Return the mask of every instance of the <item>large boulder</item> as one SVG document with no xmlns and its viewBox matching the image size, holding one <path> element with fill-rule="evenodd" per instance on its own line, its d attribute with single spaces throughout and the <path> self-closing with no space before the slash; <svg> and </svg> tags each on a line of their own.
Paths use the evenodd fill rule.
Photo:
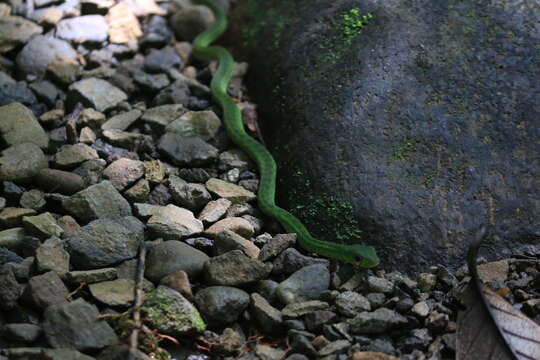
<svg viewBox="0 0 540 360">
<path fill-rule="evenodd" d="M 385 266 L 409 270 L 439 263 L 455 266 L 462 264 L 471 233 L 482 224 L 490 224 L 493 230 L 491 252 L 497 254 L 530 243 L 537 243 L 540 236 L 540 172 L 538 132 L 540 77 L 537 47 L 540 31 L 536 15 L 540 10 L 539 3 L 496 1 L 406 1 L 300 0 L 292 7 L 287 0 L 267 1 L 241 0 L 234 9 L 231 24 L 243 24 L 229 34 L 239 45 L 238 55 L 247 57 L 251 64 L 251 94 L 259 105 L 264 137 L 279 163 L 278 201 L 302 218 L 316 235 L 327 240 L 366 241 L 376 246 Z M 369 13 L 374 16 L 362 28 L 362 16 Z"/>
</svg>

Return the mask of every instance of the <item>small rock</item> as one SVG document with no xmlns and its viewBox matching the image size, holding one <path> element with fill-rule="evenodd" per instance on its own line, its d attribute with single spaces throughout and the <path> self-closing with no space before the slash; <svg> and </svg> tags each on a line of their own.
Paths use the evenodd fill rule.
<svg viewBox="0 0 540 360">
<path fill-rule="evenodd" d="M 239 149 L 231 149 L 233 150 L 228 150 L 221 153 L 219 157 L 219 161 L 218 168 L 222 171 L 227 171 L 235 168 L 241 170 L 245 170 L 249 168 L 251 164 L 250 160 L 247 154 L 243 151 Z"/>
<path fill-rule="evenodd" d="M 371 311 L 371 305 L 369 301 L 362 295 L 352 291 L 345 291 L 337 296 L 335 300 L 336 307 L 340 314 L 347 317 L 352 317 L 356 316 L 360 312 Z"/>
<path fill-rule="evenodd" d="M 69 263 L 70 257 L 68 252 L 64 248 L 61 240 L 56 237 L 52 237 L 45 241 L 36 251 L 35 260 L 37 273 L 42 273 L 50 271 L 53 271 L 61 277 L 63 277 L 69 270 Z"/>
<path fill-rule="evenodd" d="M 280 301 L 285 304 L 295 303 L 318 299 L 321 293 L 329 288 L 330 282 L 330 274 L 327 267 L 321 264 L 314 264 L 300 269 L 294 273 L 280 284 L 277 289 L 276 293 Z"/>
<path fill-rule="evenodd" d="M 56 82 L 67 86 L 76 81 L 80 73 L 80 69 L 81 67 L 78 61 L 75 60 L 68 57 L 57 56 L 50 62 L 47 68 L 49 74 Z"/>
<path fill-rule="evenodd" d="M 99 15 L 86 15 L 59 21 L 56 27 L 56 37 L 69 41 L 80 43 L 87 42 L 100 43 L 108 39 L 108 25 L 103 16 Z"/>
<path fill-rule="evenodd" d="M 44 197 L 44 193 L 37 189 L 33 189 L 24 193 L 23 193 L 20 200 L 20 204 L 23 208 L 27 208 L 32 209 L 38 211 L 44 208 L 46 204 Z"/>
<path fill-rule="evenodd" d="M 217 235 L 214 244 L 214 251 L 215 255 L 221 255 L 229 251 L 237 249 L 243 251 L 249 258 L 257 259 L 259 254 L 260 249 L 250 241 L 235 233 L 229 230 L 224 230 Z"/>
<path fill-rule="evenodd" d="M 170 81 L 166 74 L 150 74 L 142 71 L 138 71 L 133 74 L 133 79 L 136 84 L 140 86 L 140 87 L 144 92 L 154 93 L 166 87 L 170 84 Z"/>
<path fill-rule="evenodd" d="M 380 293 L 370 293 L 366 295 L 366 297 L 370 304 L 372 309 L 374 309 L 378 308 L 382 306 L 386 300 L 386 296 L 384 294 Z"/>
<path fill-rule="evenodd" d="M 256 293 L 252 293 L 251 296 L 250 311 L 261 330 L 266 333 L 275 336 L 282 333 L 283 327 L 283 321 L 281 313 L 279 310 L 271 306 L 265 298 L 260 295 Z"/>
<path fill-rule="evenodd" d="M 242 313 L 248 307 L 250 300 L 249 295 L 244 291 L 233 287 L 225 286 L 211 286 L 197 292 L 194 299 L 199 310 L 209 325 L 221 326 L 236 322 Z"/>
<path fill-rule="evenodd" d="M 157 133 L 162 134 L 168 124 L 175 120 L 187 112 L 187 109 L 183 106 L 179 104 L 169 104 L 151 108 L 145 111 L 141 118 L 141 120 L 149 124 Z"/>
<path fill-rule="evenodd" d="M 212 198 L 208 191 L 206 189 L 204 185 L 198 184 L 188 183 L 181 179 L 175 176 L 169 176 L 169 185 L 171 194 L 176 203 L 192 211 L 200 211 Z"/>
<path fill-rule="evenodd" d="M 435 274 L 425 273 L 421 273 L 419 274 L 418 275 L 418 286 L 422 291 L 427 292 L 431 291 L 435 286 L 437 281 L 437 277 Z"/>
<path fill-rule="evenodd" d="M 221 121 L 213 111 L 198 111 L 194 112 L 187 112 L 177 119 L 167 125 L 165 131 L 178 134 L 184 137 L 198 137 L 205 141 L 213 139 L 217 134 L 221 126 Z"/>
<path fill-rule="evenodd" d="M 4 150 L 0 159 L 0 180 L 14 181 L 19 182 L 26 182 L 30 180 L 41 170 L 48 166 L 47 160 L 41 149 L 36 145 L 32 143 L 22 143 L 10 147 Z"/>
<path fill-rule="evenodd" d="M 273 265 L 274 265 L 272 273 L 276 275 L 289 275 L 302 268 L 306 266 L 317 264 L 321 264 L 327 266 L 329 265 L 329 261 L 327 259 L 317 258 L 306 256 L 300 253 L 294 248 L 289 248 L 285 250 L 274 260 Z"/>
<path fill-rule="evenodd" d="M 54 347 L 59 348 L 73 348 L 84 351 L 96 350 L 118 342 L 118 338 L 112 328 L 108 325 L 106 321 L 98 318 L 99 313 L 96 307 L 82 299 L 78 299 L 68 303 L 53 305 L 47 308 L 44 314 L 43 329 L 48 342 Z"/>
<path fill-rule="evenodd" d="M 220 198 L 220 199 L 209 201 L 202 210 L 197 218 L 205 224 L 213 223 L 217 221 L 224 216 L 228 208 L 231 206 L 232 202 L 226 199 Z"/>
<path fill-rule="evenodd" d="M 87 78 L 74 83 L 69 88 L 68 100 L 72 103 L 80 101 L 86 106 L 95 108 L 98 111 L 103 112 L 115 107 L 121 102 L 127 100 L 127 95 L 119 89 L 104 80 L 96 78 Z"/>
<path fill-rule="evenodd" d="M 145 276 L 150 280 L 154 282 L 158 282 L 164 277 L 168 275 L 181 270 L 186 272 L 190 278 L 196 278 L 201 272 L 206 261 L 208 260 L 208 256 L 200 251 L 188 245 L 176 240 L 170 240 L 153 246 L 148 252 Z"/>
<path fill-rule="evenodd" d="M 345 353 L 347 349 L 351 346 L 350 342 L 346 340 L 338 340 L 333 342 L 332 342 L 322 348 L 318 351 L 319 356 L 328 356 L 334 354 L 341 354 Z"/>
<path fill-rule="evenodd" d="M 195 5 L 178 10 L 169 20 L 170 26 L 174 29 L 177 39 L 182 40 L 191 41 L 200 33 L 210 28 L 214 21 L 213 13 L 207 7 L 199 5 Z"/>
<path fill-rule="evenodd" d="M 32 38 L 17 55 L 16 62 L 19 70 L 26 75 L 33 75 L 40 77 L 44 75 L 50 62 L 58 56 L 62 56 L 72 59 L 76 59 L 77 53 L 68 42 L 54 37 L 39 35 Z"/>
<path fill-rule="evenodd" d="M 58 275 L 53 270 L 42 275 L 35 276 L 30 279 L 27 286 L 22 294 L 22 298 L 24 302 L 41 310 L 45 310 L 49 306 L 57 304 L 62 304 L 67 302 L 68 290 Z"/>
<path fill-rule="evenodd" d="M 257 344 L 255 347 L 255 354 L 257 355 L 258 359 L 265 360 L 278 360 L 283 358 L 286 353 L 284 350 L 272 347 L 268 345 Z"/>
<path fill-rule="evenodd" d="M 191 301 L 193 298 L 193 296 L 188 274 L 184 270 L 180 270 L 172 273 L 164 277 L 160 280 L 160 284 L 168 287 L 179 292 L 183 296 L 187 299 Z"/>
<path fill-rule="evenodd" d="M 66 237 L 70 237 L 80 229 L 79 225 L 74 218 L 68 215 L 60 217 L 57 221 L 57 223 L 63 230 L 63 236 Z"/>
<path fill-rule="evenodd" d="M 240 286 L 250 284 L 263 279 L 268 275 L 271 269 L 270 267 L 258 260 L 249 258 L 241 250 L 234 250 L 210 259 L 204 265 L 203 272 L 208 283 L 216 285 L 233 286 Z"/>
<path fill-rule="evenodd" d="M 141 117 L 142 113 L 140 110 L 135 109 L 130 111 L 119 114 L 114 116 L 101 125 L 101 130 L 113 130 L 113 129 L 125 131 L 126 130 Z"/>
<path fill-rule="evenodd" d="M 86 222 L 101 218 L 116 218 L 131 215 L 131 208 L 129 204 L 118 192 L 109 181 L 102 181 L 83 190 L 73 195 L 62 203 L 63 207 L 76 218 L 84 222 Z"/>
<path fill-rule="evenodd" d="M 16 342 L 26 343 L 30 344 L 37 340 L 41 335 L 42 331 L 41 327 L 33 324 L 22 324 L 13 323 L 9 324 L 5 324 L 3 334 L 6 339 Z"/>
<path fill-rule="evenodd" d="M 430 308 L 426 301 L 421 301 L 417 303 L 411 308 L 411 312 L 416 315 L 422 318 L 428 316 Z"/>
<path fill-rule="evenodd" d="M 383 278 L 372 276 L 368 276 L 367 279 L 367 285 L 371 291 L 376 292 L 387 294 L 391 294 L 392 293 L 394 288 L 394 284 L 390 281 Z"/>
<path fill-rule="evenodd" d="M 0 309 L 5 311 L 9 311 L 13 309 L 17 305 L 17 301 L 20 297 L 21 287 L 18 283 L 12 271 L 4 267 L 0 269 Z"/>
<path fill-rule="evenodd" d="M 116 219 L 101 219 L 93 221 L 68 238 L 66 240 L 67 249 L 71 257 L 71 263 L 76 269 L 81 270 L 95 269 L 115 264 L 123 260 L 134 258 L 136 256 L 140 243 L 144 238 L 144 224 L 134 217 L 130 216 Z"/>
<path fill-rule="evenodd" d="M 102 303 L 112 307 L 127 307 L 133 304 L 134 298 L 134 292 L 135 284 L 133 280 L 125 279 L 117 279 L 115 280 L 107 281 L 90 284 L 89 289 L 93 297 Z"/>
<path fill-rule="evenodd" d="M 2 37 L 0 40 L 0 53 L 6 53 L 18 46 L 26 43 L 34 36 L 42 33 L 43 29 L 34 23 L 18 16 L 1 16 L 2 20 L 0 23 L 0 33 L 2 33 Z"/>
<path fill-rule="evenodd" d="M 145 320 L 151 328 L 155 329 L 163 334 L 174 336 L 180 336 L 190 333 L 203 332 L 206 326 L 199 313 L 195 307 L 179 293 L 172 289 L 161 285 L 147 296 L 141 309 Z"/>
<path fill-rule="evenodd" d="M 63 229 L 58 225 L 56 221 L 50 213 L 46 212 L 36 216 L 27 216 L 23 217 L 23 222 L 25 229 L 27 233 L 43 239 L 48 237 L 55 236 L 59 237 L 63 234 Z"/>
<path fill-rule="evenodd" d="M 97 111 L 92 108 L 86 108 L 81 111 L 80 116 L 80 122 L 84 125 L 94 129 L 98 129 L 105 123 L 106 119 L 105 115 L 101 112 Z"/>
<path fill-rule="evenodd" d="M 227 218 L 220 220 L 212 225 L 207 229 L 206 228 L 205 234 L 214 238 L 223 231 L 228 230 L 236 233 L 241 236 L 245 238 L 249 238 L 253 235 L 255 231 L 252 225 L 246 220 L 242 218 L 236 217 Z"/>
<path fill-rule="evenodd" d="M 203 166 L 211 163 L 218 157 L 218 149 L 199 138 L 186 138 L 174 133 L 167 133 L 159 139 L 158 148 L 164 155 L 168 156 L 175 165 L 182 166 Z"/>
<path fill-rule="evenodd" d="M 229 199 L 233 204 L 246 202 L 254 200 L 256 197 L 256 195 L 249 191 L 237 185 L 226 182 L 215 178 L 211 178 L 205 184 L 208 190 L 212 193 L 221 198 Z"/>
<path fill-rule="evenodd" d="M 272 239 L 263 246 L 259 255 L 259 260 L 266 261 L 275 257 L 288 248 L 292 246 L 296 243 L 296 234 L 292 233 L 293 234 L 279 234 L 275 235 Z"/>
<path fill-rule="evenodd" d="M 9 228 L 20 226 L 22 225 L 22 219 L 27 216 L 31 216 L 36 214 L 36 211 L 32 209 L 5 207 L 0 213 L 0 225 Z"/>
<path fill-rule="evenodd" d="M 150 186 L 149 182 L 145 179 L 141 179 L 134 184 L 134 185 L 124 192 L 124 196 L 131 202 L 143 202 L 147 200 L 150 193 Z"/>
<path fill-rule="evenodd" d="M 309 301 L 297 303 L 293 303 L 289 304 L 282 309 L 282 316 L 290 318 L 296 318 L 305 315 L 314 311 L 325 310 L 329 309 L 329 304 L 326 302 L 315 300 L 311 300 L 313 301 Z"/>
<path fill-rule="evenodd" d="M 426 321 L 426 326 L 432 331 L 436 333 L 441 332 L 446 328 L 449 322 L 449 316 L 446 314 L 435 311 L 431 312 L 433 313 L 430 313 Z"/>
<path fill-rule="evenodd" d="M 479 276 L 484 282 L 505 281 L 507 278 L 510 270 L 509 265 L 509 260 L 507 259 L 498 261 L 490 262 L 483 264 L 478 264 L 477 268 Z"/>
<path fill-rule="evenodd" d="M 26 243 L 26 238 L 25 233 L 23 228 L 17 227 L 2 231 L 0 231 L 0 247 L 2 247 L 14 251 L 20 251 L 25 249 Z"/>
<path fill-rule="evenodd" d="M 309 331 L 314 332 L 320 332 L 323 325 L 335 322 L 337 319 L 337 314 L 334 312 L 326 310 L 320 310 L 309 313 L 305 315 L 304 320 L 306 326 Z"/>
<path fill-rule="evenodd" d="M 180 240 L 186 237 L 199 233 L 203 231 L 203 225 L 201 221 L 195 218 L 192 212 L 186 209 L 170 204 L 164 207 L 163 207 L 148 220 L 147 225 L 149 229 L 158 237 L 161 237 L 165 239 Z"/>
<path fill-rule="evenodd" d="M 117 278 L 117 270 L 114 268 L 104 268 L 100 269 L 83 271 L 70 271 L 65 274 L 66 279 L 69 283 L 74 284 L 79 284 L 83 283 L 90 284 L 113 280 Z"/>
<path fill-rule="evenodd" d="M 408 322 L 406 318 L 394 311 L 386 308 L 380 308 L 372 312 L 363 312 L 359 314 L 350 321 L 351 331 L 357 334 L 378 334 L 383 333 L 393 328 L 407 324 Z"/>
<path fill-rule="evenodd" d="M 118 190 L 121 191 L 127 187 L 131 185 L 144 176 L 144 164 L 140 161 L 123 158 L 113 162 L 104 170 L 103 175 L 105 178 L 110 180 L 112 185 Z"/>
<path fill-rule="evenodd" d="M 167 72 L 169 69 L 179 67 L 181 64 L 181 59 L 178 53 L 172 46 L 166 46 L 160 49 L 151 49 L 147 56 L 145 57 L 145 61 L 144 65 L 146 70 L 154 73 Z M 152 17 L 150 23 L 156 22 L 156 18 L 163 18 L 159 17 Z M 151 24 L 147 25 L 151 27 Z M 167 26 L 164 24 L 165 28 Z"/>
<path fill-rule="evenodd" d="M 74 145 L 65 145 L 61 147 L 59 151 L 55 154 L 54 159 L 55 164 L 59 167 L 65 169 L 73 168 L 88 160 L 98 159 L 99 157 L 96 150 L 85 144 L 79 143 Z"/>
</svg>

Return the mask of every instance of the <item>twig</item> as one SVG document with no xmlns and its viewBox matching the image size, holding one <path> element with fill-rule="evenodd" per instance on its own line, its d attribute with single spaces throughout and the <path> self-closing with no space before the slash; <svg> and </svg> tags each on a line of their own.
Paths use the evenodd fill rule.
<svg viewBox="0 0 540 360">
<path fill-rule="evenodd" d="M 71 300 L 71 298 L 81 290 L 87 284 L 84 282 L 82 282 L 75 290 L 68 294 L 66 298 L 67 300 Z"/>
<path fill-rule="evenodd" d="M 136 352 L 138 348 L 138 338 L 140 330 L 142 325 L 141 323 L 140 308 L 143 302 L 143 293 L 142 286 L 145 267 L 146 247 L 143 240 L 140 245 L 139 252 L 137 267 L 136 279 L 134 292 L 135 292 L 134 298 L 133 317 L 134 327 L 132 332 L 130 336 L 129 349 L 129 360 L 136 360 Z"/>
</svg>

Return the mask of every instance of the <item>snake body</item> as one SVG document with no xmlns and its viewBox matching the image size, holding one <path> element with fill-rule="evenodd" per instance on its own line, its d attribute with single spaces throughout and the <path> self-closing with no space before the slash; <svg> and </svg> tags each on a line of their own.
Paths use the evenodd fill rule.
<svg viewBox="0 0 540 360">
<path fill-rule="evenodd" d="M 225 30 L 227 26 L 227 19 L 223 10 L 212 1 L 208 0 L 198 0 L 198 2 L 207 6 L 211 9 L 215 17 L 215 21 L 211 28 L 197 36 L 193 43 L 193 51 L 195 56 L 202 60 L 218 60 L 218 66 L 210 85 L 211 93 L 214 99 L 222 108 L 224 125 L 227 133 L 231 140 L 254 160 L 259 170 L 259 187 L 257 195 L 259 208 L 264 214 L 277 220 L 288 233 L 296 233 L 299 245 L 307 251 L 362 267 L 373 267 L 379 264 L 379 260 L 373 247 L 357 244 L 348 245 L 318 240 L 314 238 L 298 218 L 275 204 L 276 175 L 277 169 L 276 163 L 270 152 L 259 142 L 247 134 L 244 128 L 240 109 L 226 92 L 234 70 L 234 60 L 231 54 L 224 48 L 220 46 L 210 46 Z"/>
</svg>

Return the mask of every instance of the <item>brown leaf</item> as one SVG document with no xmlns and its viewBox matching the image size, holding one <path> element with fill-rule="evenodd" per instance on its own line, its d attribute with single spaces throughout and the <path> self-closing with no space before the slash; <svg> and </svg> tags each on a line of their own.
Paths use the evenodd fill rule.
<svg viewBox="0 0 540 360">
<path fill-rule="evenodd" d="M 476 234 L 469 250 L 468 263 L 474 280 L 465 293 L 463 301 L 468 309 L 458 314 L 458 338 L 456 358 L 461 360 L 476 359 L 474 360 L 494 359 L 498 360 L 507 359 L 530 360 L 540 359 L 540 327 L 536 323 L 514 307 L 502 297 L 481 282 L 476 263 L 477 254 L 485 233 L 484 227 Z"/>
</svg>

